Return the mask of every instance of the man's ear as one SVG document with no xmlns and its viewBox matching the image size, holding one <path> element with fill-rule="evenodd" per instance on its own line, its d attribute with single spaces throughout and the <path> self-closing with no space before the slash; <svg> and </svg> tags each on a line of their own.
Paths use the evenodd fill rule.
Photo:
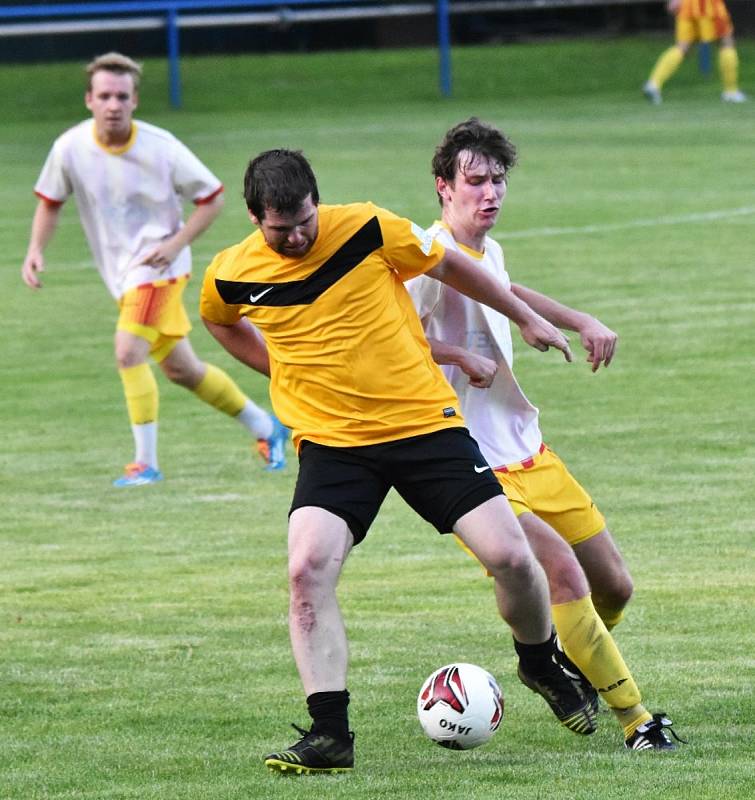
<svg viewBox="0 0 755 800">
<path fill-rule="evenodd" d="M 250 219 L 254 225 L 258 226 L 262 223 L 261 222 L 254 214 L 250 209 L 247 209 L 248 213 L 248 215 Z"/>
<path fill-rule="evenodd" d="M 454 187 L 442 177 L 436 177 L 436 191 L 439 196 L 445 201 L 450 199 L 449 189 Z"/>
</svg>

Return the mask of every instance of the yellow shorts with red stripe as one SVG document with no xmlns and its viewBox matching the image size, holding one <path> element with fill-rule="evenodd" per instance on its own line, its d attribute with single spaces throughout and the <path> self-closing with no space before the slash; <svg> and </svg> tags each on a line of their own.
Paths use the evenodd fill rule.
<svg viewBox="0 0 755 800">
<path fill-rule="evenodd" d="M 191 331 L 191 325 L 182 300 L 183 293 L 189 279 L 188 275 L 141 285 L 127 291 L 119 301 L 120 313 L 116 328 L 144 338 L 150 343 L 150 355 L 158 362 L 164 360 L 178 343 L 183 338 Z"/>
<path fill-rule="evenodd" d="M 727 9 L 722 0 L 687 0 L 680 9 L 676 17 L 676 42 L 683 44 L 690 44 L 696 42 L 712 42 L 733 34 L 733 25 Z"/>
<path fill-rule="evenodd" d="M 605 519 L 588 494 L 568 470 L 560 458 L 547 445 L 543 445 L 535 456 L 520 463 L 496 468 L 495 473 L 505 492 L 514 513 L 518 516 L 526 512 L 533 513 L 556 530 L 563 539 L 572 546 L 588 539 L 602 531 L 606 524 Z"/>
<path fill-rule="evenodd" d="M 549 525 L 571 546 L 587 540 L 601 532 L 606 526 L 606 520 L 585 490 L 571 474 L 558 456 L 543 443 L 538 453 L 526 460 L 493 469 L 503 488 L 512 509 L 517 517 L 525 513 L 533 513 Z M 458 544 L 470 555 L 475 555 L 455 536 Z"/>
</svg>

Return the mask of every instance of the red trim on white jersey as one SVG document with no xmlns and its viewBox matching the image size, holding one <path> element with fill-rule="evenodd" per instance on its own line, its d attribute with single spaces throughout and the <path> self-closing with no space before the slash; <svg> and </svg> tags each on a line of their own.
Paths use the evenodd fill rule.
<svg viewBox="0 0 755 800">
<path fill-rule="evenodd" d="M 55 207 L 59 207 L 63 205 L 65 201 L 56 200 L 46 196 L 38 191 L 35 190 L 34 193 L 37 197 L 45 202 L 50 206 Z"/>
<path fill-rule="evenodd" d="M 221 183 L 220 187 L 213 192 L 209 195 L 203 198 L 198 198 L 193 201 L 195 205 L 203 205 L 211 202 L 217 196 L 224 191 L 224 187 Z"/>
</svg>

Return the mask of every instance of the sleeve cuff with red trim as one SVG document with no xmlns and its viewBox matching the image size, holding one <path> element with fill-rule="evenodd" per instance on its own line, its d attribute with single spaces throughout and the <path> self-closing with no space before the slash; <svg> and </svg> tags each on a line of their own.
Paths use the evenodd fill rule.
<svg viewBox="0 0 755 800">
<path fill-rule="evenodd" d="M 38 198 L 42 200 L 48 205 L 52 207 L 59 207 L 63 205 L 65 201 L 63 200 L 58 200 L 51 198 L 36 190 L 35 189 L 34 193 Z"/>
<path fill-rule="evenodd" d="M 195 205 L 203 205 L 209 203 L 224 191 L 224 186 L 221 184 L 216 190 L 206 197 L 198 198 L 193 201 Z"/>
</svg>

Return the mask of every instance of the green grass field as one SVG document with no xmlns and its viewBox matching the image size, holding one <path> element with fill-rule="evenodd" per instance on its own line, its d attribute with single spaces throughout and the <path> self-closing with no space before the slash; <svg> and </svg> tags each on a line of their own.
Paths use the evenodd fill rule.
<svg viewBox="0 0 755 800">
<path fill-rule="evenodd" d="M 316 166 L 324 202 L 370 199 L 427 225 L 438 211 L 428 166 L 433 148 L 447 127 L 473 113 L 503 126 L 520 148 L 499 235 L 513 278 L 596 314 L 621 334 L 618 358 L 606 373 L 518 347 L 519 380 L 542 411 L 544 433 L 600 504 L 635 576 L 636 594 L 616 637 L 652 710 L 667 710 L 689 744 L 673 754 L 628 754 L 610 713 L 586 741 L 559 727 L 540 700 L 517 682 L 511 637 L 496 617 L 490 585 L 448 538 L 439 538 L 393 495 L 345 570 L 339 592 L 351 640 L 352 723 L 357 735 L 357 771 L 339 778 L 285 779 L 265 772 L 260 756 L 293 740 L 289 722 L 307 722 L 288 642 L 285 525 L 296 468 L 268 476 L 254 462 L 239 428 L 161 378 L 161 485 L 121 492 L 109 485 L 131 455 L 130 433 L 112 356 L 113 306 L 91 265 L 72 202 L 48 254 L 44 290 L 33 295 L 18 278 L 35 201 L 31 189 L 53 137 L 85 114 L 76 64 L 0 68 L 4 120 L 0 130 L 2 377 L 2 512 L 0 522 L 0 796 L 4 800 L 240 800 L 244 798 L 375 798 L 439 800 L 672 797 L 706 800 L 749 799 L 755 781 L 752 626 L 755 495 L 755 193 L 755 104 L 723 106 L 715 79 L 700 76 L 692 59 L 668 86 L 662 108 L 646 105 L 638 90 L 665 38 L 459 49 L 454 54 L 454 98 L 439 99 L 434 51 L 185 59 L 183 112 L 168 109 L 164 62 L 148 61 L 140 114 L 182 137 L 226 183 L 228 202 L 222 218 L 194 247 L 197 277 L 214 252 L 250 232 L 241 198 L 241 176 L 249 157 L 270 146 L 302 147 Z M 492 743 L 468 754 L 445 751 L 424 739 L 415 718 L 415 695 L 428 672 L 454 659 L 478 663 L 497 675 L 506 695 L 505 721 Z M 192 338 L 198 353 L 228 369 L 257 401 L 268 404 L 265 382 L 233 361 L 197 325 Z M 755 94 L 755 41 L 741 41 L 742 86 Z M 189 306 L 195 322 L 198 279 L 189 288 Z"/>
</svg>

